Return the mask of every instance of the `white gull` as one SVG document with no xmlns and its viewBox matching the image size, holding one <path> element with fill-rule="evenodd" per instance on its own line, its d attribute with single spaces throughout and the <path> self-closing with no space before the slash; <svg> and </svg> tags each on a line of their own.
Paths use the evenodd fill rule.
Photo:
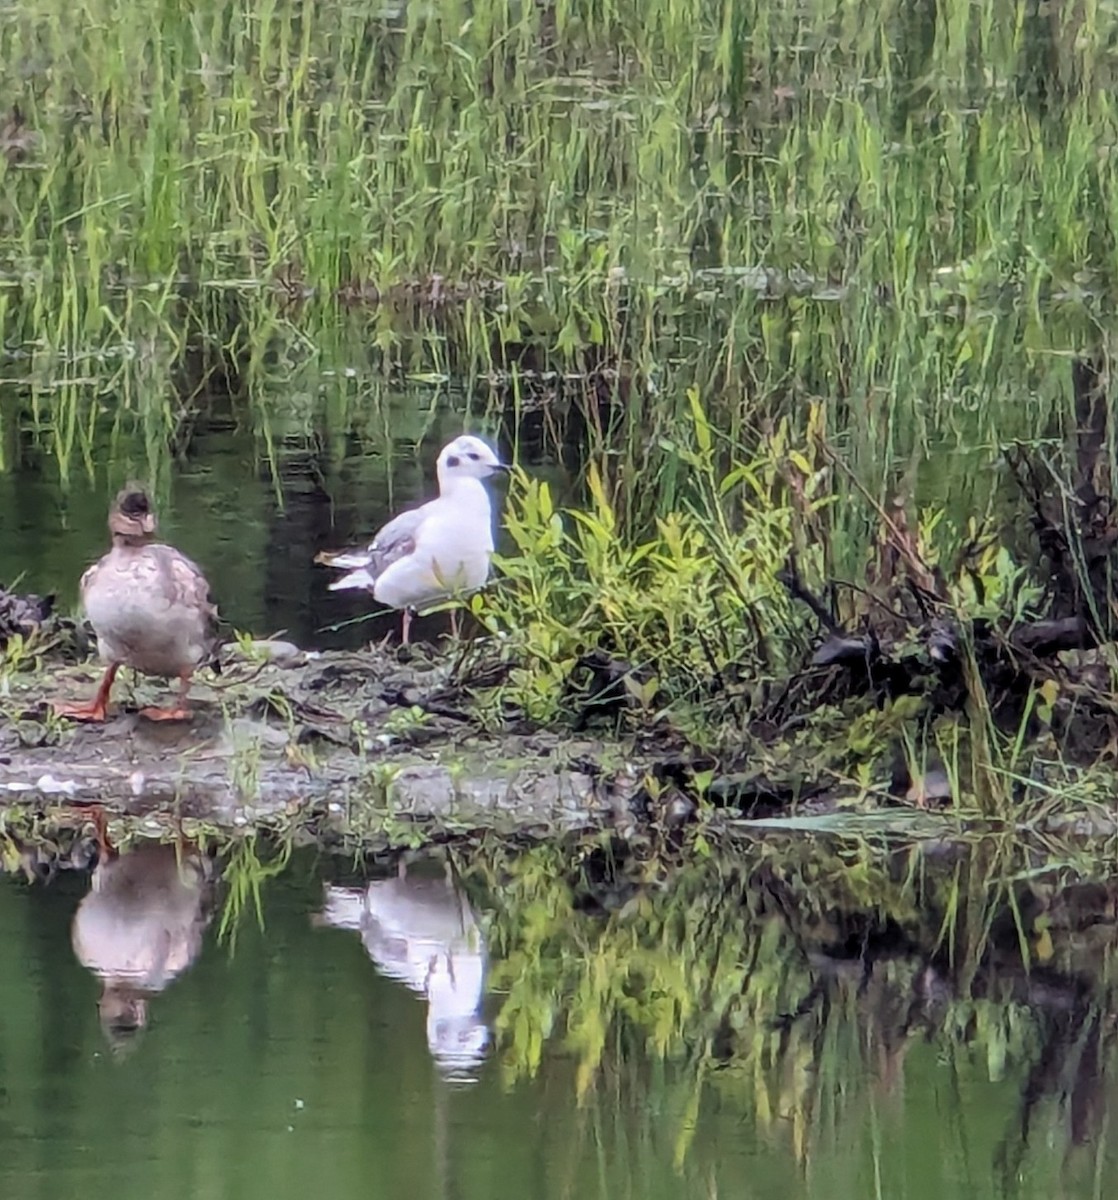
<svg viewBox="0 0 1118 1200">
<path fill-rule="evenodd" d="M 478 589 L 486 583 L 494 545 L 491 501 L 483 480 L 506 468 L 491 447 L 477 437 L 464 434 L 444 446 L 437 460 L 439 497 L 395 517 L 379 530 L 368 547 L 319 554 L 315 561 L 349 572 L 330 585 L 331 590 L 366 589 L 378 602 L 402 611 L 402 641 L 407 644 L 412 616 L 420 608 Z"/>
<path fill-rule="evenodd" d="M 486 992 L 487 947 L 475 913 L 448 873 L 443 879 L 408 874 L 402 866 L 398 878 L 370 881 L 364 889 L 326 885 L 324 906 L 314 923 L 359 932 L 365 949 L 381 975 L 400 981 L 427 1000 L 427 1045 L 442 1071 L 460 1078 L 484 1059 L 490 1032 L 481 1012 Z"/>
</svg>

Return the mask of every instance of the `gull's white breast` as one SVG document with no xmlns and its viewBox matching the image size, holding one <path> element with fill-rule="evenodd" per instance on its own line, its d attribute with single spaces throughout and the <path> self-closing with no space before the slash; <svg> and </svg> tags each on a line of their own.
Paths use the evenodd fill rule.
<svg viewBox="0 0 1118 1200">
<path fill-rule="evenodd" d="M 395 608 L 415 608 L 451 596 L 476 590 L 484 585 L 488 577 L 493 549 L 492 513 L 487 492 L 479 480 L 465 479 L 449 493 L 425 506 L 422 521 L 416 530 L 414 551 L 392 562 L 376 579 L 373 594 L 379 602 Z"/>
</svg>

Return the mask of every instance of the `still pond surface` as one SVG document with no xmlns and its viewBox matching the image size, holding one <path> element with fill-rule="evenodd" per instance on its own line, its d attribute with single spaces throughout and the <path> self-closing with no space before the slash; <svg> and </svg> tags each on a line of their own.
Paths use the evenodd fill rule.
<svg viewBox="0 0 1118 1200">
<path fill-rule="evenodd" d="M 11 855 L 0 881 L 0 1194 L 10 1197 L 159 1198 L 406 1195 L 417 1197 L 786 1197 L 1089 1198 L 1112 1194 L 1118 1159 L 1107 1137 L 1116 1037 L 1109 988 L 1094 974 L 1110 949 L 1081 949 L 1083 969 L 1026 974 L 988 956 L 965 992 L 920 955 L 882 923 L 854 954 L 822 953 L 741 888 L 738 867 L 723 876 L 722 900 L 711 902 L 711 880 L 684 881 L 593 912 L 566 910 L 542 882 L 528 904 L 521 873 L 502 891 L 452 883 L 440 860 L 366 872 L 352 860 L 301 852 L 261 890 L 263 924 L 242 913 L 235 940 L 219 938 L 222 863 L 143 841 L 115 860 L 34 879 Z M 594 1052 L 595 1004 L 613 1013 Z M 540 1037 L 522 1036 L 533 989 Z"/>
</svg>

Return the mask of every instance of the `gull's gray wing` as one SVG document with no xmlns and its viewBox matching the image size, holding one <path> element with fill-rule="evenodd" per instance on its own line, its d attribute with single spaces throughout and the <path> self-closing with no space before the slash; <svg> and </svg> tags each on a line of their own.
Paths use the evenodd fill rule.
<svg viewBox="0 0 1118 1200">
<path fill-rule="evenodd" d="M 376 534 L 367 547 L 334 553 L 322 552 L 315 561 L 353 572 L 331 585 L 331 590 L 353 587 L 369 587 L 390 565 L 414 552 L 419 529 L 427 519 L 432 501 L 413 509 L 406 510 L 390 520 Z"/>
<path fill-rule="evenodd" d="M 414 552 L 419 529 L 428 516 L 429 503 L 420 507 L 402 512 L 384 525 L 376 534 L 366 550 L 368 572 L 375 578 L 396 561 Z"/>
</svg>

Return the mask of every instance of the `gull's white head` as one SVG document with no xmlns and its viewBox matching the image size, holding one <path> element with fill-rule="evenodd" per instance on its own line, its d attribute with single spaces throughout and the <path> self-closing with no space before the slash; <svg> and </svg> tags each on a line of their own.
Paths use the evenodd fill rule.
<svg viewBox="0 0 1118 1200">
<path fill-rule="evenodd" d="M 462 435 L 447 444 L 441 451 L 437 461 L 438 477 L 441 485 L 452 480 L 466 478 L 485 479 L 499 471 L 507 470 L 506 465 L 502 463 L 495 452 L 485 441 L 470 435 Z"/>
</svg>

